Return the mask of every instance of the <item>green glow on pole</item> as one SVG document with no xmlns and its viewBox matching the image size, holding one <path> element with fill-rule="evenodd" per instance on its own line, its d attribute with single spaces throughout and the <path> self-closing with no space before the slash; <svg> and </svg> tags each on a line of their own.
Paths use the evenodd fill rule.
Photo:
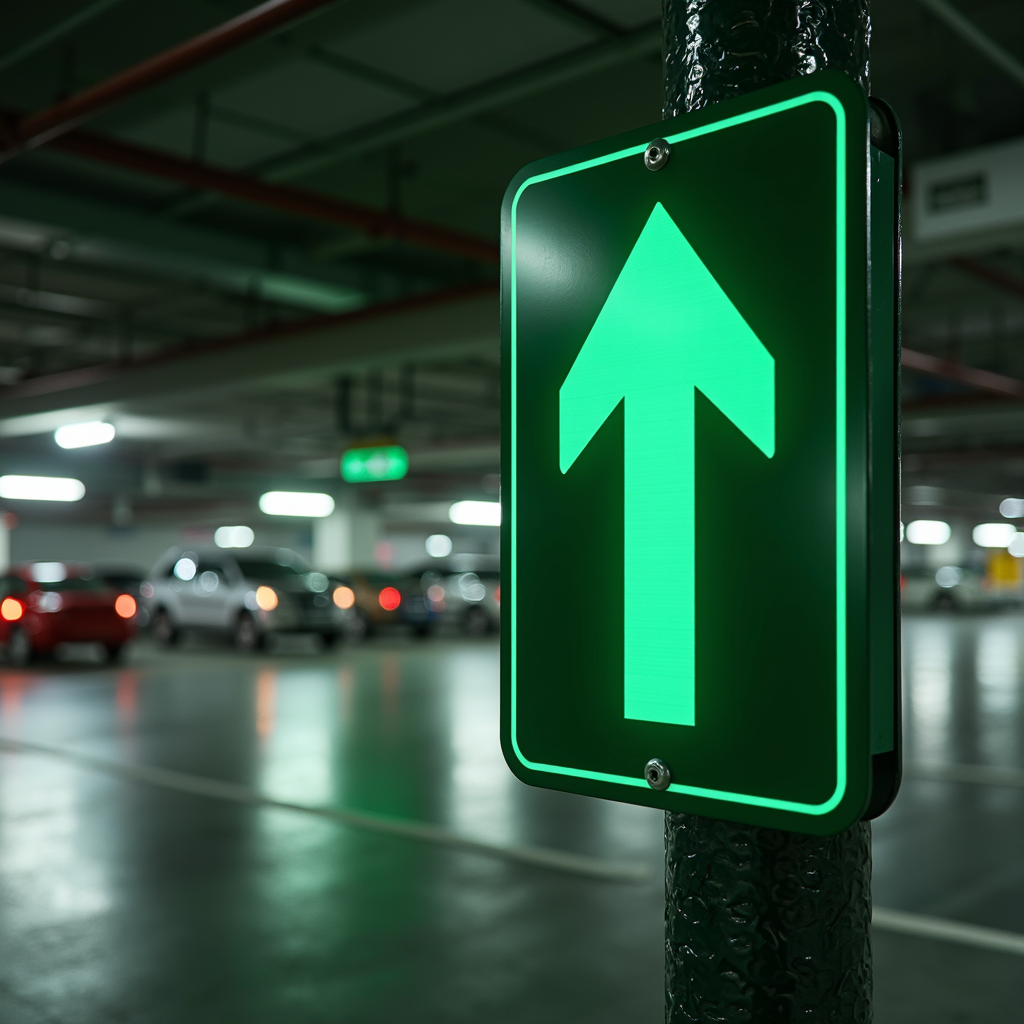
<svg viewBox="0 0 1024 1024">
<path fill-rule="evenodd" d="M 341 458 L 340 470 L 342 478 L 349 483 L 363 483 L 402 479 L 407 475 L 409 462 L 407 452 L 403 447 L 395 445 L 350 449 L 344 452 Z"/>
<path fill-rule="evenodd" d="M 770 459 L 775 451 L 775 362 L 659 202 L 654 208 L 560 390 L 559 459 L 561 472 L 567 472 L 617 405 L 625 400 L 624 461 L 624 718 L 683 725 L 695 725 L 695 388 L 699 390 Z"/>
</svg>

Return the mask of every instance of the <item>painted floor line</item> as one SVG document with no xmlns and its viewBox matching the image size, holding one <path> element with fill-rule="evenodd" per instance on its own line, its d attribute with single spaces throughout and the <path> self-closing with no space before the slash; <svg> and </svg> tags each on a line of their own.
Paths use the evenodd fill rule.
<svg viewBox="0 0 1024 1024">
<path fill-rule="evenodd" d="M 885 931 L 950 942 L 982 949 L 1024 956 L 1024 934 L 1012 932 L 946 919 L 879 907 L 873 909 L 873 923 L 875 927 Z"/>
<path fill-rule="evenodd" d="M 23 753 L 32 753 L 55 757 L 125 779 L 153 786 L 230 802 L 289 810 L 328 819 L 351 827 L 465 850 L 514 862 L 601 880 L 620 882 L 643 882 L 651 876 L 645 866 L 608 862 L 585 856 L 543 847 L 506 845 L 473 839 L 431 824 L 327 807 L 277 800 L 245 787 L 223 781 L 156 767 L 111 760 L 39 743 L 0 736 L 0 748 Z"/>
<path fill-rule="evenodd" d="M 1024 771 L 984 765 L 948 763 L 906 765 L 905 773 L 908 778 L 932 781 L 943 781 L 1017 788 L 1024 788 Z"/>
</svg>

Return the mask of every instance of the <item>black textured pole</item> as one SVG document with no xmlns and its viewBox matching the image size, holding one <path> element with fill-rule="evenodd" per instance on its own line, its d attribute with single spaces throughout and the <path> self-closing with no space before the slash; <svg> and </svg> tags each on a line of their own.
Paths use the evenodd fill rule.
<svg viewBox="0 0 1024 1024">
<path fill-rule="evenodd" d="M 790 1024 L 861 1024 L 871 1021 L 870 878 L 870 826 L 865 822 L 837 836 L 818 837 L 716 821 L 690 814 L 666 813 L 666 1021 L 670 1024 Z M 868 89 L 869 14 L 866 0 L 663 0 L 665 117 L 687 112 L 772 84 L 827 67 L 839 68 Z"/>
</svg>

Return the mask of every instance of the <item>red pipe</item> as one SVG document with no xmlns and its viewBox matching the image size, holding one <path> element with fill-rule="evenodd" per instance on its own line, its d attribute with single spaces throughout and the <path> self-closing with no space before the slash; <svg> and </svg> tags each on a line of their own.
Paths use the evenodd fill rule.
<svg viewBox="0 0 1024 1024">
<path fill-rule="evenodd" d="M 193 68 L 276 28 L 334 2 L 334 0 L 269 0 L 259 6 L 212 29 L 120 72 L 44 110 L 25 117 L 14 127 L 6 154 L 37 147 L 69 131 L 102 111 L 126 98 Z"/>
<path fill-rule="evenodd" d="M 969 385 L 987 391 L 1007 396 L 1024 397 L 1024 381 L 988 371 L 971 367 L 915 350 L 902 348 L 901 353 L 901 361 L 902 365 L 931 375 Z"/>
<path fill-rule="evenodd" d="M 131 144 L 100 137 L 90 133 L 73 132 L 54 140 L 50 146 L 83 157 L 279 210 L 291 214 L 358 229 L 371 236 L 394 238 L 412 244 L 487 263 L 498 263 L 498 247 L 485 241 L 425 222 L 401 217 L 292 187 L 266 183 L 245 175 Z"/>
</svg>

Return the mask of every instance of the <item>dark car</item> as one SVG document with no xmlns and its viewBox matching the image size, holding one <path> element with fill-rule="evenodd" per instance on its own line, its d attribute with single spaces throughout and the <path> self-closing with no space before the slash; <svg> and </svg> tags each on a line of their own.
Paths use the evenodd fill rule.
<svg viewBox="0 0 1024 1024">
<path fill-rule="evenodd" d="M 132 595 L 110 585 L 85 567 L 58 562 L 39 562 L 14 568 L 0 579 L 0 641 L 6 648 L 9 660 L 14 664 L 23 665 L 65 643 L 97 643 L 103 645 L 111 661 L 118 657 L 125 643 L 136 634 L 138 601 Z"/>
<path fill-rule="evenodd" d="M 418 636 L 426 636 L 433 630 L 437 615 L 424 593 L 420 579 L 415 576 L 403 576 L 374 571 L 358 571 L 350 574 L 347 582 L 354 594 L 354 609 L 365 634 L 370 635 L 382 626 L 407 626 Z"/>
</svg>

